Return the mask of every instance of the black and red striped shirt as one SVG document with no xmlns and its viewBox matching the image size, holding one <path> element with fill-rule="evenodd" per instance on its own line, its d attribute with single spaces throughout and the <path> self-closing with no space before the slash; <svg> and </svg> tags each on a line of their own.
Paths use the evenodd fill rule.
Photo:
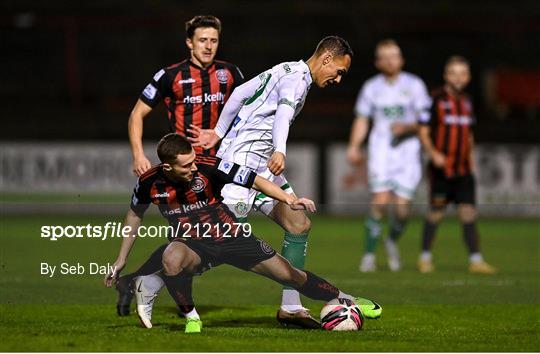
<svg viewBox="0 0 540 354">
<path fill-rule="evenodd" d="M 141 100 L 153 108 L 162 100 L 167 105 L 170 132 L 175 132 L 182 135 L 187 136 L 186 130 L 192 124 L 205 129 L 213 129 L 217 123 L 220 114 L 225 103 L 236 86 L 240 85 L 244 78 L 239 68 L 232 64 L 222 61 L 214 61 L 212 65 L 204 69 L 196 65 L 190 60 L 185 60 L 179 63 L 174 64 L 157 72 L 150 83 L 146 86 L 140 96 Z M 216 152 L 215 148 L 204 150 L 199 147 L 195 149 L 197 154 L 214 156 Z"/>
<path fill-rule="evenodd" d="M 431 137 L 435 148 L 446 156 L 446 165 L 443 171 L 447 177 L 462 176 L 467 175 L 471 173 L 470 167 L 472 127 L 475 123 L 472 101 L 467 94 L 463 94 L 456 96 L 449 94 L 445 88 L 441 88 L 433 92 L 433 102 L 431 112 L 431 117 L 429 122 L 421 122 L 421 123 L 430 125 Z"/>
<path fill-rule="evenodd" d="M 157 205 L 162 216 L 167 219 L 170 226 L 177 227 L 187 224 L 192 226 L 205 224 L 212 225 L 218 224 L 232 226 L 238 222 L 234 215 L 222 201 L 221 190 L 225 184 L 232 183 L 249 188 L 253 185 L 256 175 L 251 169 L 214 157 L 200 155 L 196 157 L 195 163 L 198 169 L 194 174 L 192 180 L 188 182 L 176 182 L 169 179 L 165 174 L 161 165 L 154 166 L 139 177 L 133 193 L 130 207 L 141 219 L 151 203 Z M 197 237 L 200 231 L 190 227 L 193 232 L 193 237 Z M 210 236 L 214 237 L 211 230 Z"/>
</svg>

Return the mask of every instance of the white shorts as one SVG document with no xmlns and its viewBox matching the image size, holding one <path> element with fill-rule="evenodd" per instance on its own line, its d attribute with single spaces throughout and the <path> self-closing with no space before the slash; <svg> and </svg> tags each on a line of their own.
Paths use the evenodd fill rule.
<svg viewBox="0 0 540 354">
<path fill-rule="evenodd" d="M 393 158 L 387 154 L 378 154 L 370 155 L 368 161 L 368 177 L 370 192 L 375 193 L 391 191 L 400 197 L 410 200 L 414 197 L 415 191 L 421 179 L 421 163 L 416 154 L 414 158 L 406 158 L 406 156 L 401 156 Z"/>
<path fill-rule="evenodd" d="M 222 189 L 221 194 L 224 198 L 223 203 L 227 205 L 232 212 L 239 218 L 245 218 L 252 208 L 263 213 L 268 216 L 279 201 L 267 196 L 263 193 L 257 191 L 253 189 L 249 189 L 233 184 L 227 184 Z M 283 174 L 275 177 L 267 168 L 263 173 L 259 173 L 258 175 L 265 178 L 279 186 L 288 194 L 293 194 L 294 192 L 292 188 Z"/>
</svg>

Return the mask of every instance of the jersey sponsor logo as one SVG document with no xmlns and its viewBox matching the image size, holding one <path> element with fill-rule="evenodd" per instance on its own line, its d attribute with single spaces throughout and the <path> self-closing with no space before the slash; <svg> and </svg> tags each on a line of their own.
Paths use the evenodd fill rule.
<svg viewBox="0 0 540 354">
<path fill-rule="evenodd" d="M 156 73 L 153 77 L 153 80 L 157 82 L 162 77 L 165 72 L 162 68 L 161 70 Z"/>
<path fill-rule="evenodd" d="M 204 95 L 192 96 L 186 96 L 183 101 L 184 104 L 201 104 L 217 102 L 223 104 L 225 100 L 225 96 L 222 92 L 218 92 L 213 94 L 204 93 Z"/>
<path fill-rule="evenodd" d="M 220 83 L 225 84 L 228 82 L 228 75 L 227 70 L 223 69 L 220 69 L 215 72 L 215 74 L 217 79 Z"/>
<path fill-rule="evenodd" d="M 174 209 L 163 211 L 163 213 L 167 215 L 171 215 L 187 213 L 204 208 L 204 207 L 208 206 L 208 198 L 207 200 L 201 201 L 197 201 L 196 203 L 190 204 L 183 204 L 179 207 Z"/>
<path fill-rule="evenodd" d="M 218 170 L 219 170 L 225 173 L 225 174 L 229 174 L 231 170 L 234 165 L 233 163 L 228 161 L 222 160 L 218 166 Z"/>
<path fill-rule="evenodd" d="M 405 110 L 403 106 L 399 105 L 394 105 L 396 106 L 387 106 L 382 108 L 384 114 L 386 118 L 391 119 L 399 119 L 403 117 L 404 113 Z"/>
<path fill-rule="evenodd" d="M 148 84 L 143 91 L 143 95 L 147 98 L 151 100 L 155 98 L 157 91 L 157 90 L 152 84 Z"/>
<path fill-rule="evenodd" d="M 471 125 L 472 121 L 471 117 L 467 116 L 466 116 L 446 115 L 444 118 L 445 124 L 454 125 Z"/>
<path fill-rule="evenodd" d="M 284 64 L 283 67 L 285 71 L 287 74 L 291 73 L 292 70 L 291 69 L 289 65 L 288 64 Z"/>
<path fill-rule="evenodd" d="M 179 84 L 188 84 L 195 83 L 196 81 L 196 80 L 192 78 L 188 78 L 188 79 L 179 80 L 178 83 Z"/>
<path fill-rule="evenodd" d="M 192 181 L 190 186 L 192 191 L 196 192 L 201 192 L 206 187 L 206 183 L 205 182 L 202 178 L 198 177 L 195 177 Z"/>
<path fill-rule="evenodd" d="M 169 193 L 167 192 L 163 192 L 165 193 L 159 193 L 152 196 L 152 198 L 165 198 L 169 197 Z"/>
<path fill-rule="evenodd" d="M 236 173 L 233 179 L 234 182 L 240 185 L 246 185 L 248 180 L 249 174 L 250 176 L 251 170 L 245 166 L 241 166 Z"/>
</svg>

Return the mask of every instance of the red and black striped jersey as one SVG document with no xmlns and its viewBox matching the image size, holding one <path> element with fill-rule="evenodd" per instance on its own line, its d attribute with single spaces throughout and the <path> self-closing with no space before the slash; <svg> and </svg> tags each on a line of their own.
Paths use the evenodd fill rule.
<svg viewBox="0 0 540 354">
<path fill-rule="evenodd" d="M 420 122 L 423 124 L 429 124 L 431 132 L 431 137 L 435 148 L 445 154 L 446 158 L 446 165 L 443 171 L 447 177 L 462 176 L 467 175 L 471 173 L 470 167 L 472 127 L 475 123 L 472 101 L 467 94 L 462 94 L 458 96 L 454 96 L 448 93 L 446 89 L 441 88 L 433 92 L 433 102 L 431 110 L 431 117 L 429 122 Z"/>
<path fill-rule="evenodd" d="M 195 162 L 197 169 L 190 182 L 176 182 L 168 178 L 165 174 L 161 164 L 153 167 L 140 176 L 134 189 L 130 207 L 141 219 L 151 203 L 157 205 L 162 216 L 168 220 L 170 226 L 177 227 L 187 224 L 193 226 L 206 224 L 211 225 L 226 224 L 230 226 L 238 222 L 234 215 L 222 201 L 221 190 L 225 184 L 232 183 L 248 188 L 252 187 L 256 176 L 255 172 L 246 167 L 214 157 L 197 155 Z"/>
<path fill-rule="evenodd" d="M 236 86 L 240 85 L 244 79 L 240 69 L 233 64 L 222 61 L 214 61 L 212 65 L 204 69 L 196 65 L 190 60 L 185 60 L 181 62 L 160 70 L 154 75 L 152 80 L 145 88 L 140 96 L 141 100 L 153 108 L 162 100 L 167 105 L 170 132 L 174 132 L 187 136 L 187 129 L 193 124 L 204 129 L 213 129 L 217 123 L 220 114 L 225 103 Z M 217 149 L 204 150 L 200 148 L 195 148 L 197 154 L 214 156 Z"/>
</svg>

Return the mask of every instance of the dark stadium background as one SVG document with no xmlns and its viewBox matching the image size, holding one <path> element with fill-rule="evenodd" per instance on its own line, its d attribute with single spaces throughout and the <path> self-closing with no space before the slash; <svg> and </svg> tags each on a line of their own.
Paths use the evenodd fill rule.
<svg viewBox="0 0 540 354">
<path fill-rule="evenodd" d="M 1 0 L 0 7 L 0 99 L 2 124 L 0 137 L 0 352 L 116 352 L 167 351 L 406 352 L 540 351 L 540 42 L 540 0 L 491 1 L 477 0 L 239 1 L 108 0 L 80 1 Z M 160 68 L 188 58 L 183 23 L 199 13 L 219 16 L 224 26 L 217 58 L 239 65 L 247 79 L 282 61 L 307 59 L 322 36 L 338 34 L 349 41 L 355 53 L 351 69 L 341 85 L 323 90 L 313 87 L 301 114 L 290 129 L 286 174 L 299 194 L 317 200 L 318 212 L 313 215 L 306 267 L 353 293 L 378 300 L 386 310 L 381 320 L 367 322 L 362 332 L 346 333 L 281 329 L 274 318 L 282 286 L 224 266 L 195 279 L 196 302 L 205 324 L 203 336 L 183 335 L 184 320 L 178 318 L 172 302 L 163 290 L 152 318 L 156 325 L 150 332 L 137 326 L 136 316 L 118 317 L 115 313 L 115 292 L 102 286 L 103 275 L 49 276 L 41 274 L 41 262 L 53 265 L 113 262 L 121 239 L 71 238 L 54 241 L 40 236 L 43 225 L 102 225 L 123 220 L 135 182 L 127 133 L 127 118 L 142 89 Z M 389 272 L 380 246 L 377 273 L 361 274 L 357 271 L 363 248 L 363 223 L 369 207 L 369 192 L 360 172 L 346 164 L 345 153 L 356 97 L 362 83 L 376 73 L 373 63 L 374 43 L 389 36 L 398 40 L 406 59 L 405 69 L 422 77 L 430 90 L 442 84 L 442 68 L 449 55 L 460 54 L 471 60 L 473 77 L 470 87 L 478 115 L 477 138 L 479 227 L 485 259 L 500 270 L 493 276 L 469 274 L 459 221 L 451 214 L 440 226 L 434 251 L 436 273 L 420 274 L 416 268 L 427 196 L 426 177 L 420 186 L 413 206 L 416 212 L 400 242 L 404 267 L 400 273 Z M 164 106 L 159 105 L 144 126 L 145 152 L 154 153 L 156 142 L 167 130 Z M 256 234 L 280 251 L 283 241 L 282 229 L 263 217 L 249 217 Z M 134 271 L 164 239 L 150 237 L 137 242 L 125 271 Z M 153 207 L 143 224 L 164 225 Z M 317 315 L 323 303 L 307 300 L 304 304 Z"/>
<path fill-rule="evenodd" d="M 540 3 L 536 1 L 401 1 L 380 0 L 359 1 L 116 1 L 46 1 L 3 1 L 0 28 L 2 46 L 0 100 L 3 109 L 0 136 L 3 141 L 24 140 L 102 140 L 127 141 L 126 123 L 129 112 L 140 92 L 158 69 L 186 58 L 188 53 L 184 43 L 184 22 L 196 14 L 213 14 L 222 19 L 224 27 L 217 58 L 236 63 L 248 78 L 282 61 L 307 59 L 318 41 L 325 35 L 336 34 L 346 38 L 353 47 L 355 55 L 350 72 L 341 86 L 325 90 L 312 89 L 303 113 L 292 128 L 290 141 L 314 141 L 322 144 L 328 140 L 347 141 L 356 96 L 362 82 L 376 72 L 373 66 L 373 48 L 376 41 L 386 37 L 395 38 L 402 47 L 406 60 L 405 69 L 421 76 L 431 89 L 441 84 L 441 71 L 445 59 L 452 54 L 460 54 L 470 59 L 474 76 L 470 89 L 475 101 L 479 120 L 477 134 L 479 142 L 512 143 L 538 143 L 540 94 Z M 167 127 L 162 106 L 153 115 L 152 124 L 145 124 L 145 138 L 159 138 Z"/>
</svg>

